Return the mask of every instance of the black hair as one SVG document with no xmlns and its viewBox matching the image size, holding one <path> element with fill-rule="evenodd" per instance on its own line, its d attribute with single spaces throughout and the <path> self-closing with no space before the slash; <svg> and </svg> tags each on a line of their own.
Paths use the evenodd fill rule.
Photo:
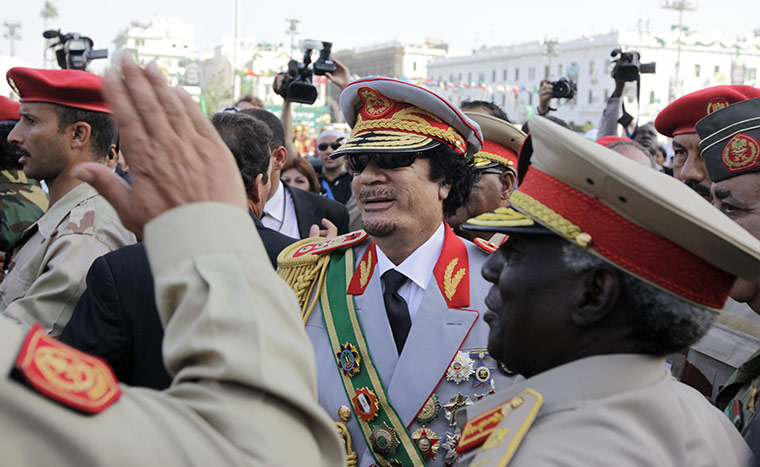
<svg viewBox="0 0 760 467">
<path fill-rule="evenodd" d="M 466 205 L 471 191 L 479 176 L 474 169 L 473 160 L 444 145 L 440 145 L 434 148 L 421 152 L 420 156 L 429 158 L 431 167 L 429 179 L 434 182 L 440 182 L 451 187 L 448 196 L 443 202 L 443 213 L 445 217 L 453 216 L 459 207 Z"/>
<path fill-rule="evenodd" d="M 268 110 L 252 108 L 253 109 L 241 109 L 239 112 L 250 116 L 266 124 L 270 131 L 272 136 L 272 150 L 280 146 L 286 147 L 284 129 L 282 123 L 278 117 Z"/>
<path fill-rule="evenodd" d="M 271 132 L 265 124 L 258 120 L 241 112 L 219 112 L 212 117 L 211 122 L 232 153 L 238 165 L 247 193 L 252 189 L 254 179 L 260 174 L 264 175 L 263 180 L 265 184 L 268 180 L 268 173 L 270 153 L 269 143 L 271 139 Z"/>
<path fill-rule="evenodd" d="M 460 109 L 464 111 L 473 110 L 482 107 L 488 110 L 489 115 L 493 116 L 508 122 L 512 123 L 505 111 L 500 107 L 493 103 L 481 100 L 466 101 L 467 100 L 460 103 Z"/>
<path fill-rule="evenodd" d="M 110 114 L 92 111 L 61 105 L 55 105 L 55 110 L 58 121 L 58 128 L 59 132 L 63 132 L 66 127 L 77 122 L 86 122 L 91 128 L 91 138 L 93 153 L 100 159 L 105 158 L 110 151 L 110 146 L 113 140 L 115 132 L 115 127 Z"/>
<path fill-rule="evenodd" d="M 21 169 L 22 165 L 18 161 L 19 155 L 14 147 L 15 145 L 7 141 L 8 136 L 15 126 L 16 122 L 9 121 L 0 123 L 0 170 L 6 170 Z"/>
</svg>

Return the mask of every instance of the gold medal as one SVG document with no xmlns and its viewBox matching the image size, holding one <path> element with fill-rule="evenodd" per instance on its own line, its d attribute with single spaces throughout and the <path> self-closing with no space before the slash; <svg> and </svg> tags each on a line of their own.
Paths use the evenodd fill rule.
<svg viewBox="0 0 760 467">
<path fill-rule="evenodd" d="M 336 354 L 342 373 L 347 376 L 352 377 L 359 372 L 361 358 L 358 351 L 355 346 L 347 342 L 340 346 L 340 351 L 336 353 Z"/>
<path fill-rule="evenodd" d="M 459 409 L 466 406 L 473 405 L 471 399 L 467 396 L 457 393 L 457 395 L 449 400 L 448 403 L 444 404 L 443 407 L 446 411 L 446 418 L 449 422 L 449 426 L 455 426 L 454 413 Z"/>
<path fill-rule="evenodd" d="M 355 414 L 362 420 L 366 422 L 373 420 L 377 415 L 379 411 L 379 403 L 374 392 L 368 388 L 364 387 L 357 390 L 355 395 L 352 399 Z"/>
<path fill-rule="evenodd" d="M 422 425 L 428 425 L 438 417 L 441 409 L 441 406 L 438 395 L 434 393 L 430 397 L 423 406 L 418 415 L 416 419 L 417 422 Z"/>
<path fill-rule="evenodd" d="M 383 422 L 382 424 L 373 428 L 370 438 L 373 450 L 377 453 L 386 458 L 394 456 L 400 443 L 395 430 Z"/>
</svg>

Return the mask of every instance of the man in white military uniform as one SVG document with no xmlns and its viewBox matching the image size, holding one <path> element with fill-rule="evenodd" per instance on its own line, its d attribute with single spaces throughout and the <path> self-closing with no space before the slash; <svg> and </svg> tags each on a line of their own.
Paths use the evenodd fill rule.
<svg viewBox="0 0 760 467">
<path fill-rule="evenodd" d="M 346 461 L 336 427 L 316 402 L 316 378 L 311 347 L 299 319 L 296 303 L 286 285 L 276 277 L 248 213 L 244 187 L 232 155 L 190 96 L 170 89 L 154 63 L 144 73 L 125 55 L 122 61 L 123 81 L 114 71 L 108 76 L 106 92 L 132 168 L 133 186 L 128 186 L 104 165 L 93 163 L 77 166 L 73 174 L 92 185 L 110 201 L 128 227 L 143 234 L 156 286 L 156 299 L 165 329 L 164 358 L 174 379 L 170 388 L 162 392 L 118 385 L 106 364 L 50 338 L 38 327 L 27 334 L 7 320 L 0 321 L 0 353 L 7 377 L 0 381 L 0 449 L 4 465 L 308 465 L 337 466 Z"/>
<path fill-rule="evenodd" d="M 665 355 L 688 347 L 706 333 L 726 299 L 737 275 L 749 278 L 760 273 L 760 243 L 682 184 L 572 133 L 541 117 L 530 120 L 532 133 L 519 156 L 520 189 L 512 195 L 512 206 L 524 214 L 503 212 L 469 221 L 465 227 L 510 233 L 510 238 L 486 263 L 482 275 L 494 284 L 486 300 L 490 311 L 485 316 L 491 328 L 488 346 L 494 356 L 528 379 L 456 414 L 462 433 L 457 450 L 473 465 L 571 466 L 745 466 L 751 454 L 731 422 L 694 389 L 672 379 L 665 364 Z"/>
<path fill-rule="evenodd" d="M 333 157 L 345 156 L 348 169 L 354 174 L 353 189 L 360 208 L 365 231 L 321 242 L 313 240 L 296 244 L 279 256 L 280 274 L 295 286 L 306 311 L 314 305 L 312 313 L 306 313 L 306 327 L 317 356 L 320 404 L 334 417 L 345 420 L 360 467 L 372 464 L 442 465 L 447 452 L 442 448 L 455 433 L 451 416 L 455 410 L 510 384 L 512 377 L 489 356 L 486 347 L 488 328 L 482 317 L 487 285 L 478 272 L 488 255 L 473 244 L 456 236 L 443 219 L 464 203 L 474 180 L 471 156 L 482 147 L 480 127 L 450 103 L 424 88 L 389 78 L 368 78 L 352 82 L 341 95 L 341 110 L 353 130 L 349 140 L 333 153 Z M 317 290 L 313 294 L 305 283 Z"/>
</svg>

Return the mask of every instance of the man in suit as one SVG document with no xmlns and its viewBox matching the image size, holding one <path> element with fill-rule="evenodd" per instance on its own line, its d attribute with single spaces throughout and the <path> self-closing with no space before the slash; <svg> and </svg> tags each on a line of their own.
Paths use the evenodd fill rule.
<svg viewBox="0 0 760 467">
<path fill-rule="evenodd" d="M 751 452 L 729 420 L 693 388 L 672 379 L 664 358 L 698 341 L 715 320 L 738 276 L 748 278 L 760 276 L 760 242 L 674 179 L 628 159 L 538 116 L 530 121 L 531 133 L 519 157 L 520 188 L 512 196 L 512 207 L 520 213 L 498 211 L 469 222 L 464 226 L 510 234 L 508 241 L 486 261 L 482 274 L 493 286 L 488 295 L 489 350 L 499 360 L 528 379 L 462 410 L 456 418 L 462 434 L 455 452 L 465 455 L 462 465 L 493 466 L 682 466 L 701 465 L 739 467 L 746 466 Z"/>
<path fill-rule="evenodd" d="M 317 355 L 320 403 L 332 416 L 345 422 L 360 466 L 396 462 L 402 465 L 443 465 L 444 455 L 438 452 L 445 438 L 454 434 L 451 416 L 456 409 L 511 384 L 512 377 L 491 358 L 486 350 L 487 326 L 482 317 L 487 286 L 478 272 L 488 255 L 473 244 L 456 236 L 443 219 L 464 203 L 475 179 L 470 157 L 483 145 L 480 128 L 449 102 L 424 88 L 390 78 L 367 78 L 352 82 L 341 95 L 341 109 L 346 120 L 353 128 L 353 137 L 332 155 L 346 158 L 347 166 L 354 176 L 353 189 L 361 211 L 364 230 L 328 241 L 297 244 L 284 251 L 278 264 L 281 274 L 294 286 L 306 313 L 314 304 L 313 311 L 306 318 L 306 327 Z M 309 284 L 321 292 L 309 297 Z"/>
<path fill-rule="evenodd" d="M 339 234 L 347 233 L 349 221 L 348 211 L 343 204 L 323 197 L 316 194 L 293 188 L 280 180 L 280 173 L 287 159 L 287 152 L 282 124 L 276 116 L 267 110 L 259 109 L 246 109 L 241 112 L 252 116 L 264 122 L 269 128 L 273 135 L 273 149 L 271 153 L 273 167 L 271 190 L 261 220 L 264 225 L 290 237 L 299 238 L 308 238 L 312 225 L 330 227 L 322 221 L 326 219 L 337 228 Z"/>
<path fill-rule="evenodd" d="M 62 341 L 74 347 L 102 358 L 111 365 L 119 380 L 130 385 L 165 389 L 172 379 L 164 367 L 161 345 L 163 333 L 155 302 L 154 283 L 144 245 L 140 243 L 110 253 L 95 260 L 87 276 L 87 289 L 75 307 L 72 318 L 60 337 Z M 263 226 L 258 219 L 269 188 L 271 162 L 268 147 L 272 136 L 265 125 L 252 117 L 239 113 L 219 113 L 213 117 L 212 122 L 237 162 L 248 196 L 249 210 L 272 264 L 281 250 L 295 240 Z"/>
<path fill-rule="evenodd" d="M 106 89 L 133 171 L 133 186 L 128 186 L 103 164 L 81 164 L 73 174 L 97 188 L 115 208 L 123 222 L 144 239 L 156 281 L 157 302 L 165 328 L 165 359 L 175 381 L 165 392 L 117 385 L 107 365 L 50 337 L 37 328 L 27 334 L 7 320 L 0 320 L 0 355 L 5 377 L 0 380 L 0 447 L 4 464 L 93 466 L 106 465 L 298 465 L 337 466 L 346 463 L 334 425 L 317 404 L 313 352 L 297 314 L 297 305 L 287 287 L 274 274 L 248 214 L 245 190 L 233 157 L 191 97 L 168 87 L 158 67 L 151 63 L 143 73 L 126 54 L 122 62 L 123 81 L 114 71 L 108 75 Z"/>
</svg>

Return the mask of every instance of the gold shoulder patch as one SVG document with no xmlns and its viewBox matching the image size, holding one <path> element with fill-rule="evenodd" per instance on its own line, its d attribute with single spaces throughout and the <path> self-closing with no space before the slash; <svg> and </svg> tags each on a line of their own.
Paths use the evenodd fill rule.
<svg viewBox="0 0 760 467">
<path fill-rule="evenodd" d="M 330 239 L 318 238 L 308 238 L 294 243 L 281 251 L 277 259 L 277 272 L 288 284 L 292 288 L 301 307 L 302 317 L 305 323 L 318 300 L 318 294 L 313 294 L 314 288 L 320 288 L 323 284 L 330 259 L 329 253 L 336 250 L 350 247 L 364 242 L 369 236 L 366 232 L 360 230 Z"/>
<path fill-rule="evenodd" d="M 537 392 L 529 388 L 518 396 L 509 400 L 497 407 L 467 421 L 462 431 L 462 435 L 456 449 L 457 453 L 461 454 L 481 446 L 471 465 L 486 466 L 506 466 L 511 460 L 537 416 L 543 403 L 543 397 Z"/>
<path fill-rule="evenodd" d="M 47 335 L 38 323 L 29 330 L 14 366 L 14 376 L 44 395 L 65 405 L 85 413 L 94 414 L 103 411 L 120 397 L 121 391 L 118 382 L 109 365 L 102 360 L 73 348 Z"/>
</svg>

